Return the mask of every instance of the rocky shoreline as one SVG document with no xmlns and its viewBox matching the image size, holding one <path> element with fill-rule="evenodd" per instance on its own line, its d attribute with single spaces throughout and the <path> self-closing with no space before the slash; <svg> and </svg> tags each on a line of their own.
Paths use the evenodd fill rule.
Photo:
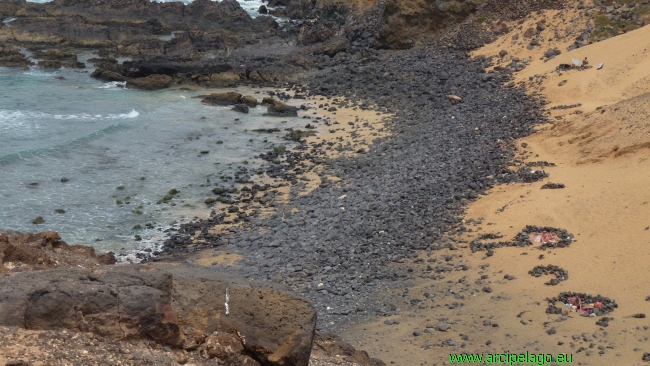
<svg viewBox="0 0 650 366">
<path fill-rule="evenodd" d="M 176 265 L 198 262 L 203 250 L 239 257 L 235 265 L 212 264 L 210 273 L 235 275 L 265 283 L 280 282 L 313 304 L 315 331 L 339 333 L 350 326 L 381 317 L 391 317 L 423 306 L 417 301 L 404 304 L 386 299 L 382 294 L 407 289 L 420 280 L 441 284 L 470 268 L 459 250 L 473 245 L 457 238 L 474 230 L 463 218 L 466 207 L 498 183 L 531 183 L 548 177 L 546 172 L 512 168 L 523 161 L 516 153 L 515 140 L 532 134 L 536 126 L 548 122 L 544 99 L 515 85 L 513 74 L 526 68 L 526 62 L 502 62 L 506 54 L 474 58 L 465 53 L 510 32 L 518 19 L 534 11 L 563 7 L 559 1 L 491 2 L 458 1 L 456 6 L 418 9 L 416 19 L 408 19 L 402 8 L 410 3 L 384 1 L 363 5 L 314 3 L 304 10 L 295 2 L 284 3 L 284 14 L 296 19 L 280 25 L 270 17 L 250 18 L 235 1 L 196 1 L 192 4 L 121 1 L 110 6 L 82 1 L 32 5 L 17 0 L 3 4 L 0 15 L 18 18 L 0 28 L 0 62 L 11 67 L 31 65 L 12 46 L 47 49 L 55 44 L 63 50 L 42 52 L 39 67 L 75 66 L 75 60 L 64 50 L 81 46 L 100 48 L 92 76 L 102 80 L 126 82 L 128 87 L 152 90 L 178 85 L 231 88 L 242 85 L 275 87 L 265 99 L 270 112 L 282 116 L 297 113 L 298 107 L 287 101 L 324 99 L 316 110 L 335 114 L 318 122 L 330 126 L 342 109 L 380 115 L 385 133 L 364 149 L 310 132 L 316 123 L 308 120 L 304 131 L 293 131 L 287 136 L 298 145 L 293 149 L 276 149 L 258 155 L 268 163 L 260 170 L 275 183 L 251 182 L 253 171 L 242 165 L 235 176 L 213 185 L 214 199 L 208 205 L 219 203 L 212 215 L 182 225 L 165 241 L 162 251 L 141 268 L 161 266 L 174 273 Z M 206 95 L 205 103 L 233 105 L 244 113 L 248 104 L 241 95 Z M 355 129 L 368 126 L 358 119 L 348 123 L 350 141 L 357 137 Z M 106 19 L 131 10 L 134 15 L 109 26 Z M 317 188 L 304 194 L 308 173 L 317 178 Z M 156 36 L 177 30 L 172 40 L 161 40 Z M 48 22 L 62 22 L 68 26 L 46 29 Z M 119 64 L 115 57 L 130 56 L 135 59 Z M 186 273 L 202 273 L 200 267 L 187 267 Z M 381 364 L 367 357 L 358 364 Z M 278 188 L 286 188 L 286 198 L 279 199 Z M 264 357 L 254 356 L 255 363 L 268 364 Z M 537 39 L 544 27 L 537 27 L 532 36 Z M 422 19 L 439 18 L 433 26 Z M 34 24 L 45 18 L 42 29 Z M 600 34 L 602 27 L 587 30 Z M 307 364 L 303 358 L 293 364 Z"/>
<path fill-rule="evenodd" d="M 289 194 L 289 201 L 268 218 L 245 217 L 243 226 L 223 235 L 207 235 L 207 228 L 214 226 L 223 215 L 186 224 L 167 243 L 166 252 L 194 251 L 185 244 L 198 242 L 205 246 L 244 256 L 234 270 L 243 276 L 287 283 L 312 300 L 320 311 L 319 328 L 326 330 L 366 317 L 391 314 L 371 295 L 414 278 L 438 278 L 441 273 L 428 264 L 417 264 L 418 252 L 452 248 L 456 245 L 443 234 L 465 231 L 460 216 L 465 205 L 494 184 L 522 180 L 509 166 L 512 158 L 504 148 L 511 139 L 527 135 L 535 125 L 543 121 L 540 102 L 513 88 L 498 88 L 499 83 L 508 83 L 509 74 L 492 74 L 490 81 L 483 81 L 481 70 L 488 66 L 487 60 L 469 60 L 461 53 L 449 51 L 414 50 L 383 58 L 359 67 L 359 73 L 350 73 L 352 66 L 341 66 L 341 72 L 310 80 L 308 94 L 328 96 L 345 95 L 347 104 L 365 101 L 364 107 L 386 112 L 398 111 L 385 128 L 393 133 L 354 158 L 323 158 L 325 167 L 319 174 L 322 182 L 319 189 L 304 197 L 298 197 L 294 188 Z M 290 172 L 305 158 L 313 160 L 327 152 L 320 141 L 302 151 L 287 152 L 290 162 L 272 161 L 276 171 Z M 328 177 L 336 177 L 353 184 L 339 186 L 328 181 Z M 451 94 L 463 95 L 463 102 L 458 103 L 446 97 Z M 399 69 L 384 66 L 403 64 Z M 409 92 L 413 98 L 400 98 Z M 195 237 L 198 228 L 204 232 Z M 296 92 L 303 93 L 303 88 L 299 86 Z"/>
</svg>

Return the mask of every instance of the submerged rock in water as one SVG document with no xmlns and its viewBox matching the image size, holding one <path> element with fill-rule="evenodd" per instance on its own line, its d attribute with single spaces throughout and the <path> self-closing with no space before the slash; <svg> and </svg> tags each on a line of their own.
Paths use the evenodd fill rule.
<svg viewBox="0 0 650 366">
<path fill-rule="evenodd" d="M 231 109 L 234 111 L 244 113 L 249 113 L 249 109 L 248 105 L 244 104 L 237 104 Z"/>
<path fill-rule="evenodd" d="M 38 63 L 39 67 L 51 69 L 57 69 L 61 67 L 74 68 L 84 68 L 87 66 L 83 63 L 78 61 L 76 54 L 55 49 L 51 49 L 45 52 L 43 51 L 38 51 L 34 53 L 33 57 L 39 59 L 43 60 Z"/>
<path fill-rule="evenodd" d="M 291 106 L 279 101 L 274 100 L 273 104 L 268 106 L 267 112 L 265 115 L 271 116 L 288 117 L 297 116 L 298 107 Z"/>
<path fill-rule="evenodd" d="M 232 105 L 237 104 L 241 101 L 242 97 L 241 93 L 231 92 L 225 93 L 214 93 L 204 97 L 202 100 L 203 103 L 210 105 Z"/>
<path fill-rule="evenodd" d="M 103 81 L 110 82 L 116 81 L 121 82 L 127 81 L 129 79 L 128 78 L 114 71 L 106 70 L 101 68 L 97 68 L 90 76 Z"/>
<path fill-rule="evenodd" d="M 17 50 L 11 47 L 6 47 L 0 46 L 0 67 L 27 67 L 35 64 L 23 55 Z"/>
<path fill-rule="evenodd" d="M 134 78 L 127 80 L 127 87 L 132 88 L 146 90 L 154 90 L 163 89 L 169 87 L 173 78 L 167 75 L 157 74 L 153 74 L 145 77 L 139 78 Z"/>
<path fill-rule="evenodd" d="M 38 62 L 37 66 L 44 69 L 60 69 L 62 66 L 61 62 L 57 60 L 43 60 Z"/>
<path fill-rule="evenodd" d="M 258 104 L 258 102 L 256 98 L 252 96 L 248 95 L 241 97 L 241 102 L 252 108 L 256 107 Z"/>
<path fill-rule="evenodd" d="M 274 104 L 275 103 L 275 99 L 271 97 L 263 97 L 261 105 L 264 107 L 267 107 Z"/>
</svg>

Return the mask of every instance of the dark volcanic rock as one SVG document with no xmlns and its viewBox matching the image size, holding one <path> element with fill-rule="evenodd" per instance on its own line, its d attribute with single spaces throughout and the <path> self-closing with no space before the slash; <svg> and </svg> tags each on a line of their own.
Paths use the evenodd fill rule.
<svg viewBox="0 0 650 366">
<path fill-rule="evenodd" d="M 272 105 L 277 101 L 271 97 L 263 97 L 261 105 L 264 107 L 267 107 Z"/>
<path fill-rule="evenodd" d="M 258 17 L 263 19 L 252 19 L 236 0 L 216 1 L 195 1 L 187 5 L 180 2 L 150 2 L 138 0 L 118 0 L 107 2 L 88 0 L 64 0 L 43 4 L 19 2 L 14 5 L 5 5 L 0 8 L 0 12 L 9 14 L 18 12 L 22 15 L 10 24 L 18 41 L 36 42 L 56 45 L 63 43 L 70 45 L 113 48 L 124 54 L 140 55 L 153 54 L 163 55 L 174 53 L 174 41 L 169 44 L 155 36 L 173 31 L 209 32 L 214 35 L 218 33 L 219 37 L 195 37 L 189 41 L 202 47 L 208 38 L 214 38 L 210 45 L 222 46 L 242 43 L 247 38 L 253 38 L 260 33 L 265 33 L 276 28 L 278 23 L 268 17 Z"/>
<path fill-rule="evenodd" d="M 234 111 L 244 113 L 249 113 L 249 108 L 247 104 L 237 104 L 231 109 Z"/>
<path fill-rule="evenodd" d="M 256 98 L 252 96 L 248 95 L 241 97 L 241 102 L 245 104 L 249 107 L 253 108 L 257 106 L 258 102 Z"/>
<path fill-rule="evenodd" d="M 320 326 L 326 329 L 336 324 L 368 316 L 368 312 L 354 310 L 361 304 L 367 309 L 379 309 L 385 306 L 374 302 L 369 295 L 417 276 L 439 276 L 436 271 L 412 273 L 402 266 L 394 268 L 389 264 L 402 260 L 408 262 L 424 249 L 435 250 L 455 247 L 443 239 L 443 234 L 463 232 L 462 217 L 464 206 L 478 197 L 479 193 L 502 181 L 519 181 L 519 176 L 508 168 L 514 155 L 512 141 L 530 134 L 535 125 L 546 120 L 540 109 L 541 101 L 517 89 L 500 87 L 512 79 L 508 71 L 495 72 L 492 82 L 481 82 L 477 70 L 487 68 L 487 59 L 468 59 L 464 52 L 418 49 L 400 52 L 364 51 L 363 60 L 351 57 L 349 62 L 325 68 L 302 82 L 310 87 L 293 87 L 300 94 L 345 98 L 365 109 L 374 104 L 378 111 L 393 112 L 383 121 L 390 135 L 377 141 L 363 153 L 350 157 L 328 158 L 320 151 L 329 146 L 301 145 L 293 150 L 279 147 L 259 156 L 271 165 L 263 170 L 270 176 L 292 180 L 300 159 L 308 159 L 324 167 L 324 174 L 342 178 L 343 186 L 322 180 L 319 188 L 304 196 L 290 193 L 287 205 L 276 205 L 278 212 L 263 220 L 253 213 L 242 223 L 246 229 L 221 236 L 197 236 L 197 241 L 207 247 L 228 246 L 228 250 L 245 256 L 235 271 L 245 276 L 285 282 L 315 302 L 320 314 Z M 188 226 L 172 236 L 166 252 L 181 252 L 187 250 L 184 237 L 194 234 L 196 228 Z M 265 206 L 273 201 L 273 193 L 253 184 L 253 201 Z M 447 95 L 459 95 L 463 102 L 452 104 Z M 277 102 L 267 97 L 262 102 L 275 108 Z M 217 220 L 216 216 L 196 223 L 200 226 Z M 511 241 L 515 245 L 532 245 L 530 241 Z M 439 75 L 447 75 L 446 83 L 439 83 Z"/>
<path fill-rule="evenodd" d="M 546 310 L 546 313 L 551 314 L 560 314 L 565 306 L 565 304 L 579 305 L 583 308 L 589 308 L 587 304 L 594 304 L 595 306 L 585 313 L 580 314 L 583 315 L 594 314 L 597 316 L 605 315 L 615 310 L 618 306 L 615 300 L 599 295 L 591 295 L 583 293 L 571 292 L 563 292 L 553 298 L 545 299 L 550 303 Z M 560 307 L 553 305 L 558 302 L 560 303 Z"/>
<path fill-rule="evenodd" d="M 343 37 L 337 37 L 339 38 L 334 38 L 328 41 L 323 45 L 323 49 L 320 53 L 333 57 L 337 54 L 342 52 L 346 52 L 350 47 L 350 43 L 347 38 Z"/>
<path fill-rule="evenodd" d="M 76 328 L 97 333 L 103 336 L 119 339 L 136 336 L 149 336 L 162 342 L 174 345 L 180 345 L 182 341 L 180 328 L 174 321 L 173 313 L 169 307 L 171 290 L 171 275 L 159 270 L 142 271 L 143 268 L 109 266 L 93 271 L 85 269 L 65 269 L 25 272 L 2 275 L 0 282 L 5 290 L 1 295 L 3 305 L 0 309 L 0 324 L 23 327 L 29 329 Z"/>
<path fill-rule="evenodd" d="M 134 78 L 127 80 L 127 87 L 136 89 L 149 90 L 154 90 L 163 89 L 169 87 L 172 81 L 172 77 L 167 75 L 153 74 L 145 77 L 139 78 Z"/>
<path fill-rule="evenodd" d="M 411 48 L 418 39 L 413 35 L 420 34 L 433 33 L 468 16 L 475 8 L 477 1 L 444 1 L 429 3 L 425 2 L 388 0 L 383 10 L 381 22 L 378 27 L 378 36 L 375 42 L 376 47 L 387 47 L 397 49 Z"/>
<path fill-rule="evenodd" d="M 38 67 L 46 69 L 60 69 L 62 66 L 61 62 L 57 60 L 43 60 L 38 62 Z"/>
<path fill-rule="evenodd" d="M 284 117 L 288 117 L 297 116 L 298 107 L 290 106 L 286 104 L 279 101 L 274 101 L 274 103 L 268 106 L 267 113 L 264 115 Z"/>
<path fill-rule="evenodd" d="M 90 76 L 98 79 L 101 80 L 109 82 L 117 81 L 122 82 L 126 81 L 130 78 L 128 78 L 114 71 L 106 70 L 101 68 L 97 68 Z"/>
<path fill-rule="evenodd" d="M 115 259 L 112 253 L 107 253 L 96 256 L 94 248 L 80 245 L 69 245 L 55 232 L 44 232 L 37 234 L 4 233 L 0 231 L 0 263 L 10 262 L 22 271 L 49 269 L 73 266 L 86 268 L 90 268 L 99 264 L 113 264 Z M 0 265 L 0 273 L 9 271 L 8 267 Z"/>
<path fill-rule="evenodd" d="M 130 77 L 143 77 L 154 74 L 160 74 L 174 76 L 178 74 L 190 73 L 212 75 L 227 72 L 232 70 L 231 66 L 226 64 L 210 62 L 192 61 L 172 60 L 159 57 L 155 58 L 142 60 L 126 61 L 123 63 L 124 75 Z"/>
<path fill-rule="evenodd" d="M 568 279 L 568 271 L 565 270 L 555 265 L 551 265 L 545 266 L 540 265 L 535 267 L 527 273 L 535 277 L 540 277 L 543 275 L 548 275 L 553 274 L 557 277 L 554 279 L 552 279 L 544 284 L 548 285 L 556 285 L 560 283 L 558 282 L 564 281 Z"/>
<path fill-rule="evenodd" d="M 284 286 L 249 281 L 235 276 L 223 274 L 204 268 L 195 266 L 190 267 L 162 266 L 164 270 L 172 274 L 173 280 L 172 306 L 182 320 L 182 324 L 209 334 L 215 331 L 238 331 L 246 341 L 244 347 L 248 353 L 270 365 L 308 365 L 316 322 L 316 311 L 308 301 L 294 294 Z M 228 293 L 228 313 L 225 313 L 226 293 Z"/>
<path fill-rule="evenodd" d="M 337 336 L 329 334 L 317 334 L 314 340 L 314 349 L 311 356 L 316 359 L 327 358 L 331 357 L 340 363 L 342 361 L 364 366 L 385 366 L 384 362 L 378 359 L 370 358 L 366 352 L 357 350 L 348 343 L 343 341 Z"/>
<path fill-rule="evenodd" d="M 251 281 L 199 267 L 158 264 L 154 266 L 146 265 L 131 265 L 103 266 L 94 270 L 75 268 L 0 274 L 0 285 L 4 289 L 0 295 L 0 325 L 21 327 L 34 330 L 64 328 L 92 332 L 111 339 L 123 339 L 149 337 L 164 344 L 189 349 L 198 349 L 209 358 L 217 357 L 228 364 L 242 365 L 246 357 L 252 356 L 266 365 L 284 365 L 307 366 L 310 356 L 316 321 L 316 310 L 304 299 L 294 294 L 284 286 Z M 184 336 L 190 329 L 192 337 Z M 225 335 L 232 334 L 234 339 Z"/>
<path fill-rule="evenodd" d="M 542 185 L 541 189 L 560 189 L 565 188 L 565 185 L 561 183 L 552 183 L 550 182 L 543 185 Z"/>
<path fill-rule="evenodd" d="M 0 67 L 27 67 L 33 65 L 33 62 L 28 59 L 17 50 L 11 47 L 4 47 L 0 46 Z"/>
<path fill-rule="evenodd" d="M 203 103 L 210 105 L 234 105 L 239 103 L 242 99 L 242 95 L 238 93 L 234 92 L 229 92 L 225 93 L 216 93 L 205 96 L 202 100 Z"/>
</svg>

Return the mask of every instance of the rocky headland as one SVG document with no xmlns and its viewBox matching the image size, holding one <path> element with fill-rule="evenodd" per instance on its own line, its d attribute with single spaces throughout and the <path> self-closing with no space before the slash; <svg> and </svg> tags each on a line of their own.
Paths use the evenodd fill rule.
<svg viewBox="0 0 650 366">
<path fill-rule="evenodd" d="M 57 0 L 47 5 L 5 0 L 0 5 L 0 16 L 14 19 L 0 26 L 0 66 L 29 67 L 35 63 L 18 49 L 33 51 L 39 68 L 82 68 L 73 50 L 83 47 L 99 50 L 91 76 L 106 81 L 126 82 L 126 87 L 150 90 L 178 86 L 223 87 L 223 92 L 200 96 L 205 105 L 230 105 L 241 113 L 261 102 L 272 116 L 305 118 L 306 127 L 286 134 L 295 148 L 280 146 L 256 156 L 267 162 L 261 171 L 269 180 L 252 182 L 247 166 L 211 185 L 205 203 L 213 213 L 181 225 L 154 255 L 140 256 L 146 264 L 115 264 L 111 254 L 96 255 L 89 247 L 66 245 L 55 233 L 0 235 L 2 259 L 0 315 L 6 361 L 25 355 L 38 365 L 37 352 L 52 359 L 86 357 L 84 351 L 110 356 L 124 364 L 210 364 L 275 365 L 384 364 L 373 356 L 398 364 L 446 362 L 448 353 L 548 350 L 588 357 L 596 350 L 611 363 L 641 358 L 608 351 L 622 347 L 623 335 L 607 337 L 604 327 L 626 322 L 617 315 L 621 298 L 629 302 L 621 307 L 639 316 L 640 304 L 610 285 L 594 286 L 569 258 L 548 264 L 541 260 L 577 250 L 576 235 L 587 229 L 570 217 L 523 214 L 527 205 L 544 206 L 546 202 L 525 203 L 531 187 L 547 185 L 541 194 L 552 195 L 579 184 L 557 170 L 556 165 L 597 163 L 624 155 L 643 160 L 648 141 L 616 134 L 613 146 L 603 117 L 605 103 L 627 103 L 604 92 L 587 92 L 596 79 L 580 82 L 579 76 L 599 69 L 570 66 L 572 58 L 604 59 L 607 38 L 628 39 L 631 47 L 619 53 L 636 57 L 635 75 L 616 87 L 625 96 L 644 99 L 646 84 L 631 81 L 635 77 L 645 80 L 644 27 L 650 8 L 647 2 L 481 1 L 269 1 L 270 15 L 289 18 L 283 23 L 264 15 L 252 19 L 234 0 L 193 2 L 189 5 L 128 0 L 119 1 Z M 576 315 L 561 307 L 577 298 L 601 304 L 590 308 L 599 332 L 580 323 L 581 336 L 559 325 Z M 575 153 L 548 147 L 543 139 L 559 139 L 558 146 L 580 146 L 581 161 L 574 162 Z M 544 295 L 529 294 L 547 271 L 559 277 L 548 281 Z M 67 354 L 54 351 L 56 340 L 69 337 L 76 334 Z M 620 330 L 644 341 L 646 326 Z M 371 356 L 326 333 L 340 334 L 359 348 L 368 347 Z M 580 136 L 587 116 L 601 123 Z M 244 87 L 264 93 L 263 99 L 233 89 Z M 15 346 L 26 341 L 39 351 Z M 579 205 L 569 211 L 580 217 Z M 559 212 L 572 205 L 556 205 Z"/>
</svg>

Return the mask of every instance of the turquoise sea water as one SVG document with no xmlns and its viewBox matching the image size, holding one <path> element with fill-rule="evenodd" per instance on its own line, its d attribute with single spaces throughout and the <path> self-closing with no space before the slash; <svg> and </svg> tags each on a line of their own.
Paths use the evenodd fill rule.
<svg viewBox="0 0 650 366">
<path fill-rule="evenodd" d="M 228 165 L 249 161 L 251 167 L 262 162 L 251 156 L 286 142 L 281 137 L 285 133 L 261 134 L 250 130 L 258 128 L 299 128 L 305 125 L 304 119 L 263 117 L 266 107 L 252 108 L 248 115 L 230 111 L 230 107 L 205 106 L 194 96 L 211 92 L 204 90 L 187 91 L 178 88 L 159 91 L 128 90 L 118 83 L 106 83 L 89 78 L 89 72 L 63 69 L 53 72 L 36 69 L 24 70 L 0 67 L 0 229 L 30 232 L 57 230 L 68 243 L 91 244 L 102 250 L 130 252 L 161 242 L 161 231 L 196 207 L 207 210 L 203 201 L 212 194 L 206 180 L 221 182 L 217 176 L 232 174 L 235 168 Z M 155 204 L 174 187 L 182 192 L 172 201 L 177 205 Z M 154 229 L 132 230 L 133 225 L 153 223 Z M 45 224 L 35 225 L 31 221 L 38 216 L 44 217 Z M 134 241 L 134 234 L 142 235 L 143 241 Z M 66 210 L 64 214 L 56 213 L 56 209 Z M 263 94 L 254 94 L 260 101 Z M 65 177 L 70 181 L 60 182 Z"/>
</svg>

